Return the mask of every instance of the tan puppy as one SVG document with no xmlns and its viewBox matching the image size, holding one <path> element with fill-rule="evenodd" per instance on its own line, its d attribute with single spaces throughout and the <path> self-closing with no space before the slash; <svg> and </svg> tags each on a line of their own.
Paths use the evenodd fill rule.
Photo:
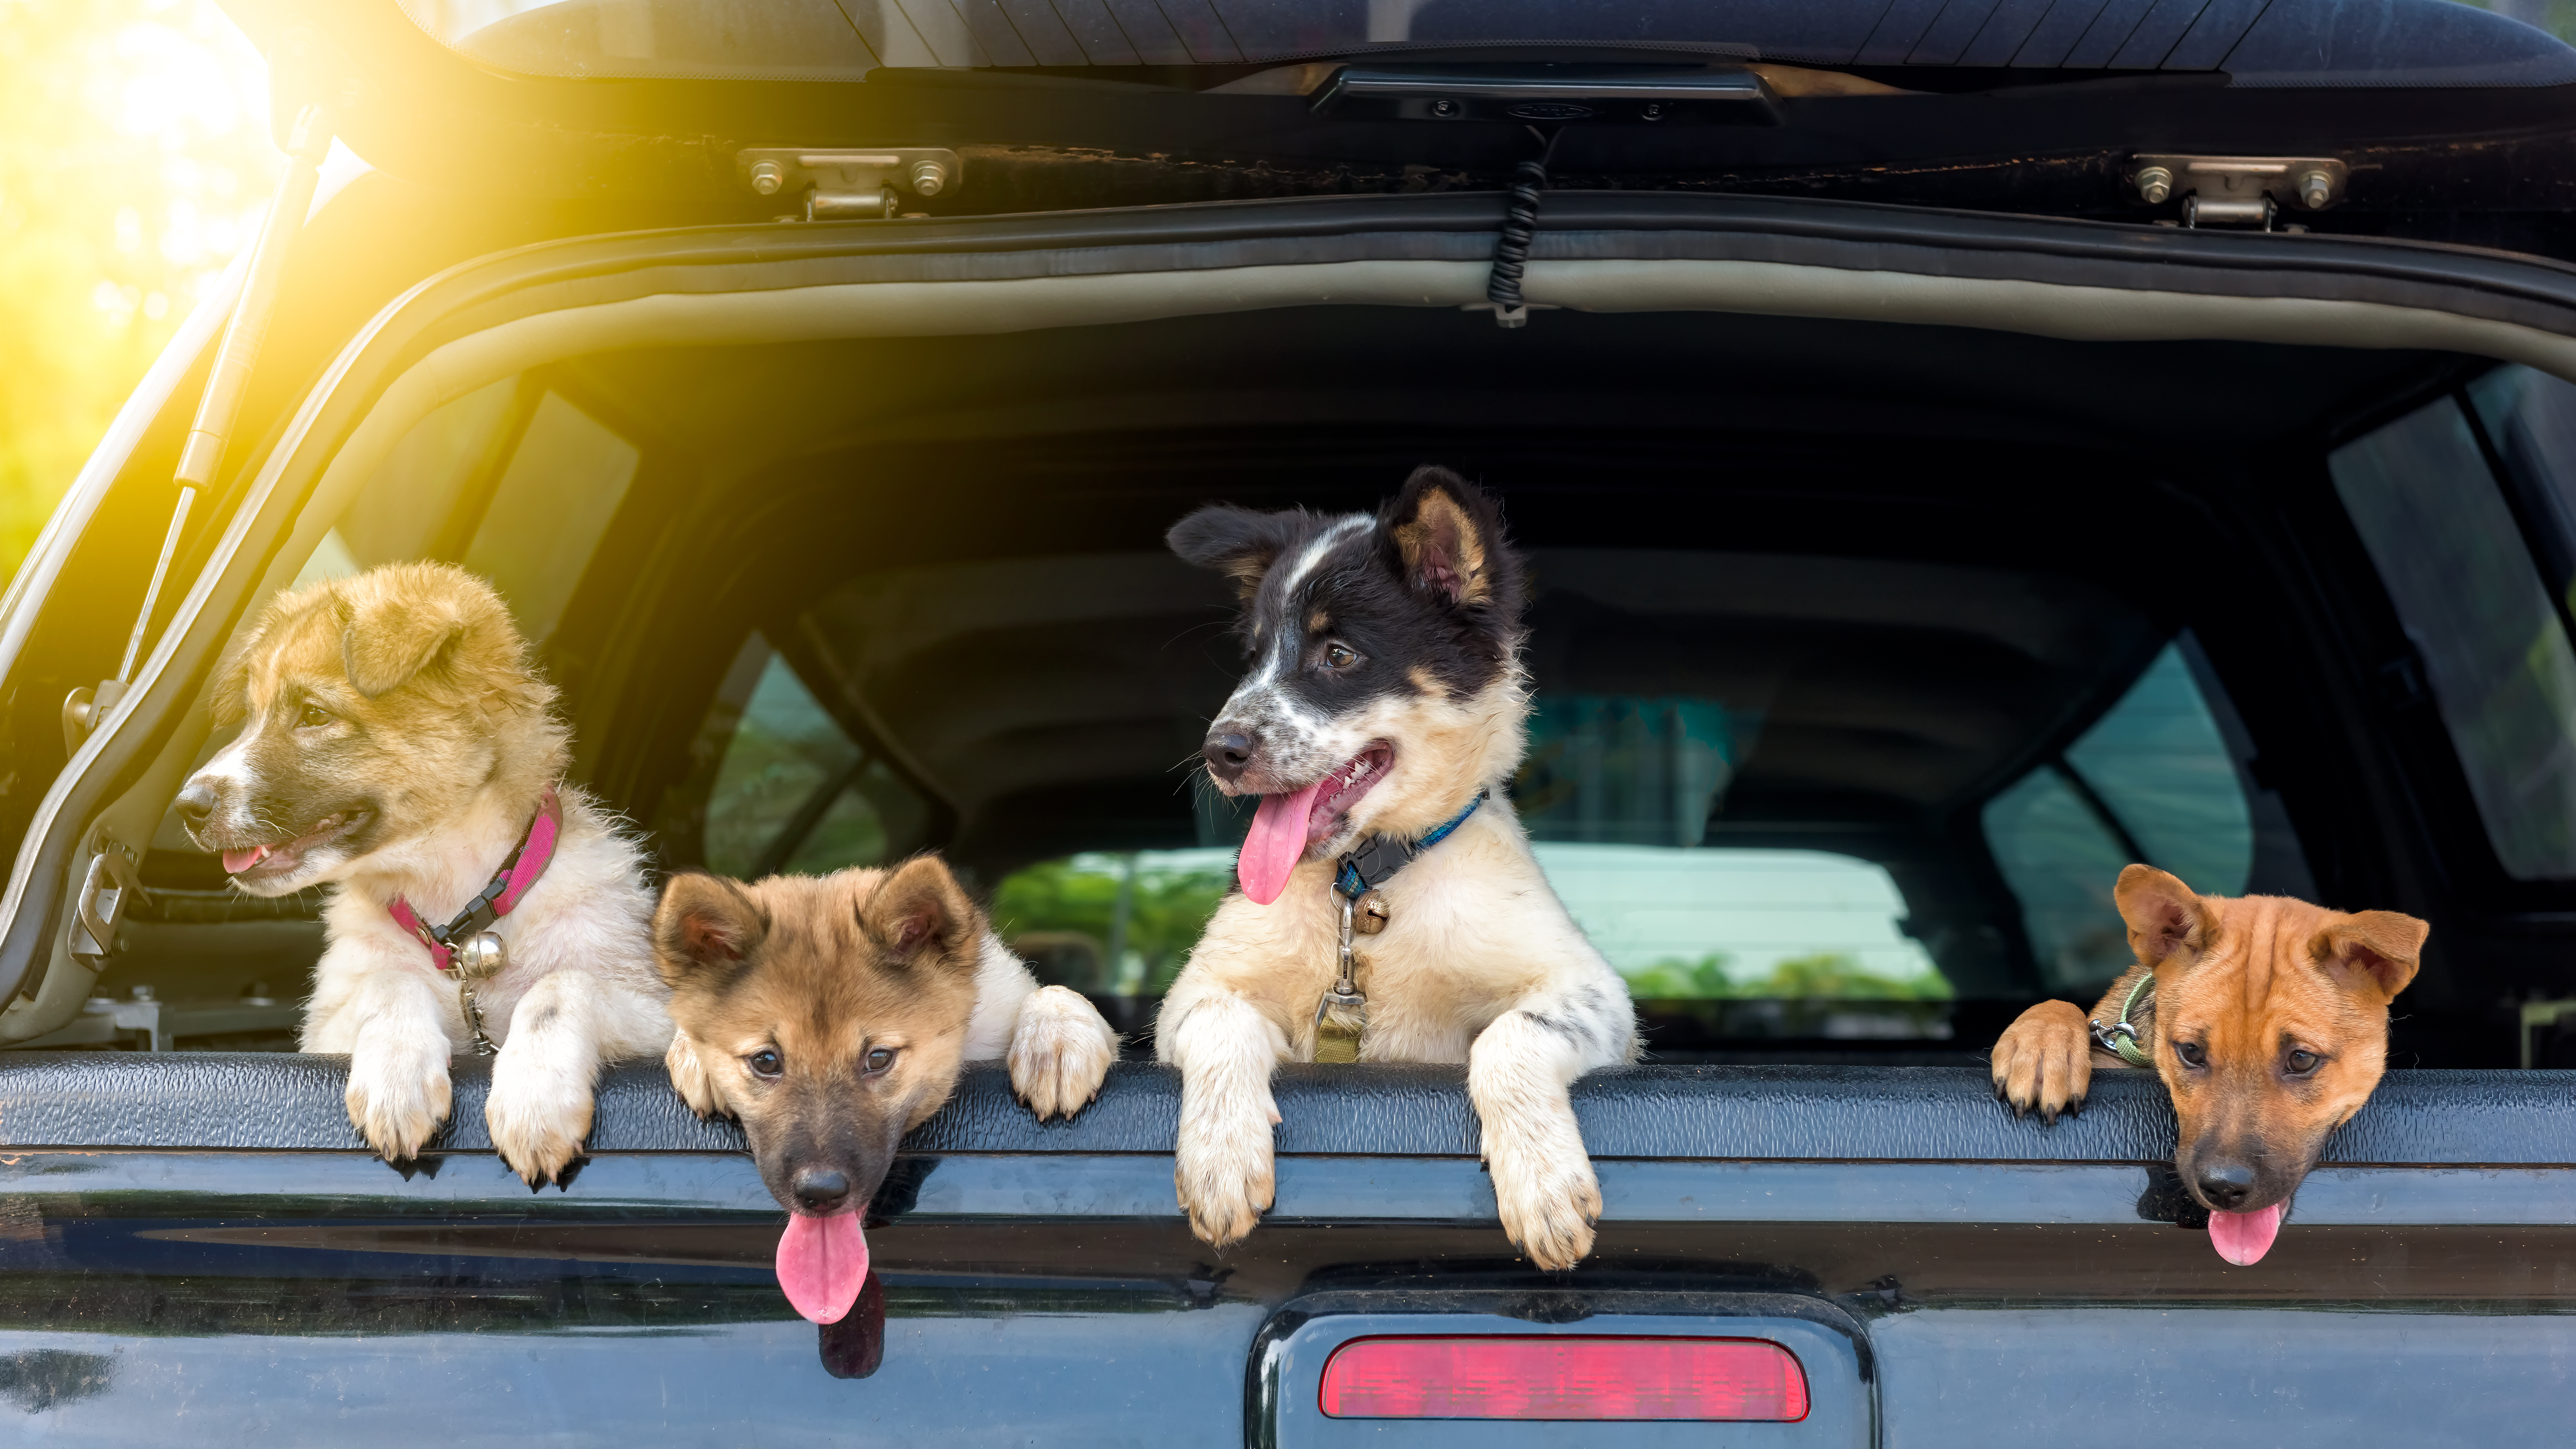
<svg viewBox="0 0 2576 1449">
<path fill-rule="evenodd" d="M 2211 1215 L 2212 1242 L 2228 1261 L 2247 1266 L 2268 1252 L 2292 1197 L 2332 1130 L 2359 1112 L 2384 1073 L 2389 1003 L 2414 977 L 2429 927 L 2414 917 L 2380 910 L 2349 915 L 2283 897 L 2200 897 L 2170 873 L 2134 863 L 2124 870 L 2114 891 L 2138 963 L 2098 1003 L 2089 1021 L 2071 1002 L 2051 1001 L 2031 1007 L 1998 1041 L 1990 1063 L 1997 1094 L 2020 1112 L 2037 1108 L 2047 1120 L 2081 1107 L 2093 1069 L 2133 1065 L 2104 1040 L 2149 1059 L 2169 1090 L 2179 1122 L 2176 1172 Z"/>
<path fill-rule="evenodd" d="M 531 1183 L 557 1174 L 576 1157 L 592 1122 L 594 1083 L 602 1061 L 659 1053 L 670 1036 L 647 933 L 651 907 L 635 846 L 585 794 L 563 783 L 569 737 L 501 599 L 484 581 L 444 563 L 390 565 L 278 597 L 231 644 L 212 691 L 215 723 L 242 729 L 185 787 L 176 806 L 199 847 L 222 852 L 233 883 L 248 893 L 273 897 L 325 882 L 338 885 L 323 914 L 327 941 L 301 1031 L 302 1050 L 351 1055 L 347 1110 L 369 1145 L 391 1161 L 415 1157 L 450 1111 L 450 1056 L 479 1046 L 476 1028 L 499 1049 L 485 1118 L 498 1152 Z M 438 952 L 396 918 L 398 904 L 444 929 L 535 840 L 544 865 L 498 915 L 467 933 L 497 936 L 507 962 L 487 977 Z M 552 799 L 560 822 L 535 835 Z"/>
<path fill-rule="evenodd" d="M 1063 986 L 1042 987 L 998 939 L 942 860 L 926 855 L 892 870 L 852 869 L 824 877 L 776 877 L 747 885 L 700 873 L 671 879 L 654 920 L 654 943 L 678 1027 L 666 1059 L 675 1087 L 701 1116 L 732 1115 L 742 1122 L 766 1185 L 792 1216 L 777 1259 L 781 1285 L 800 1312 L 818 1323 L 837 1322 L 857 1299 L 868 1269 L 860 1216 L 889 1169 L 902 1136 L 946 1103 L 966 1062 L 1007 1058 L 1014 1088 L 1042 1119 L 1071 1115 L 1095 1097 L 1117 1050 L 1117 1037 L 1087 999 Z"/>
</svg>

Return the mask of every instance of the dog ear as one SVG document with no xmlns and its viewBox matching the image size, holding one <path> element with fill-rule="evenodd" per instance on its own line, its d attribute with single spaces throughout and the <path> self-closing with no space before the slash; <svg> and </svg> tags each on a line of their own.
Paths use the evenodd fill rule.
<svg viewBox="0 0 2576 1449">
<path fill-rule="evenodd" d="M 2169 873 L 2143 864 L 2131 864 L 2123 870 L 2114 888 L 2114 900 L 2128 928 L 2128 937 L 2137 961 L 2152 968 L 2180 952 L 2197 953 L 2208 945 L 2210 917 L 2200 898 L 2184 882 Z"/>
<path fill-rule="evenodd" d="M 936 855 L 921 855 L 907 862 L 884 879 L 859 906 L 859 921 L 866 934 L 900 966 L 922 965 L 973 968 L 980 944 L 981 918 L 948 866 Z"/>
<path fill-rule="evenodd" d="M 2404 990 L 2418 971 L 2422 946 L 2430 934 L 2427 922 L 2397 912 L 2371 911 L 2341 917 L 2321 930 L 2311 942 L 2310 953 L 2320 967 L 2344 989 L 2382 1006 Z"/>
<path fill-rule="evenodd" d="M 1392 544 L 1407 584 L 1453 606 L 1517 614 L 1520 586 L 1517 561 L 1505 543 L 1500 510 L 1489 496 L 1447 468 L 1418 467 L 1379 518 L 1380 533 Z"/>
<path fill-rule="evenodd" d="M 1310 530 L 1314 520 L 1302 510 L 1263 512 L 1222 504 L 1203 507 L 1183 518 L 1168 531 L 1165 541 L 1175 554 L 1188 564 L 1225 573 L 1234 583 L 1239 598 L 1248 602 L 1257 592 L 1263 577 L 1292 542 Z"/>
<path fill-rule="evenodd" d="M 657 966 L 666 983 L 676 990 L 690 983 L 717 988 L 730 979 L 766 936 L 769 924 L 765 910 L 735 882 L 712 874 L 689 872 L 673 876 L 666 884 L 655 913 L 653 936 Z"/>
<path fill-rule="evenodd" d="M 364 696 L 375 699 L 432 668 L 465 633 L 469 622 L 450 599 L 379 589 L 355 598 L 343 597 L 339 603 L 344 669 L 352 685 Z"/>
</svg>

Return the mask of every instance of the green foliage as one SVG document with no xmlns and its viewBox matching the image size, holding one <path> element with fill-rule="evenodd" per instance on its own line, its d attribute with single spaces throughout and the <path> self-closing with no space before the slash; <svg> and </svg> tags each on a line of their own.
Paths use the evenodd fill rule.
<svg viewBox="0 0 2576 1449">
<path fill-rule="evenodd" d="M 1726 956 L 1712 953 L 1693 964 L 1670 958 L 1647 968 L 1625 973 L 1633 997 L 1640 999 L 1762 999 L 1789 1000 L 1947 1001 L 1953 996 L 1951 985 L 1936 971 L 1904 979 L 1869 972 L 1856 958 L 1844 953 L 1825 952 L 1782 959 L 1764 976 L 1738 981 L 1728 976 Z"/>
<path fill-rule="evenodd" d="M 209 0 L 0 0 L 0 580 L 12 573 L 120 405 L 186 314 L 251 235 L 280 160 L 267 137 L 259 58 Z"/>
<path fill-rule="evenodd" d="M 1118 963 L 1105 961 L 1128 857 L 1085 855 L 1028 867 L 1005 878 L 995 892 L 991 912 L 997 930 L 1006 941 L 1033 933 L 1077 933 L 1086 938 L 1109 978 L 1091 987 L 1104 990 L 1117 984 Z M 1230 871 L 1145 868 L 1136 868 L 1125 936 L 1125 949 L 1139 958 L 1144 969 L 1140 994 L 1159 995 L 1170 983 L 1233 881 Z"/>
</svg>

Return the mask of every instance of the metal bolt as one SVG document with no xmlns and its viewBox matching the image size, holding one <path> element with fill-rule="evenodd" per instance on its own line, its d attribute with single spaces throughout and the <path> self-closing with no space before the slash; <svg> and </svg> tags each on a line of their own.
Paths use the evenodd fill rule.
<svg viewBox="0 0 2576 1449">
<path fill-rule="evenodd" d="M 947 169 L 938 160 L 925 158 L 914 162 L 909 171 L 910 186 L 917 194 L 926 198 L 937 196 L 944 188 L 948 179 Z"/>
<path fill-rule="evenodd" d="M 1454 118 L 1460 114 L 1459 102 L 1448 99 L 1437 99 L 1430 103 L 1430 113 L 1437 118 Z"/>
<path fill-rule="evenodd" d="M 761 161 L 752 167 L 749 174 L 753 189 L 759 194 L 765 196 L 777 194 L 783 187 L 786 180 L 786 169 L 781 163 L 774 161 Z"/>
<path fill-rule="evenodd" d="M 131 999 L 137 1002 L 148 1002 L 156 999 L 156 992 L 154 987 L 148 984 L 139 983 L 132 986 L 130 991 Z"/>
<path fill-rule="evenodd" d="M 1664 104 L 1660 102 L 1649 102 L 1644 104 L 1641 110 L 1642 119 L 1649 121 L 1657 121 L 1663 119 L 1666 113 Z"/>
<path fill-rule="evenodd" d="M 2331 199 L 2333 187 L 2331 178 L 2323 169 L 2307 171 L 2298 179 L 2298 195 L 2303 205 L 2310 209 L 2322 209 Z"/>
<path fill-rule="evenodd" d="M 2149 166 L 2138 172 L 2135 178 L 2135 184 L 2142 199 L 2150 205 L 2161 204 L 2171 196 L 2175 179 L 2170 170 L 2162 166 Z"/>
</svg>

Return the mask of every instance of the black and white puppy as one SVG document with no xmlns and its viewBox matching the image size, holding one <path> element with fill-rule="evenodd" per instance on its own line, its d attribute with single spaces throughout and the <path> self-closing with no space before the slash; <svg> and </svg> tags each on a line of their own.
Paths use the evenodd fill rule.
<svg viewBox="0 0 2576 1449">
<path fill-rule="evenodd" d="M 1601 1200 L 1567 1093 L 1576 1076 L 1636 1057 L 1635 1016 L 1622 980 L 1584 938 L 1542 875 L 1503 788 L 1524 753 L 1529 684 L 1520 660 L 1526 577 L 1491 499 L 1448 470 L 1423 467 L 1376 516 L 1204 507 L 1172 528 L 1168 543 L 1184 560 L 1231 574 L 1244 601 L 1238 629 L 1253 663 L 1207 736 L 1206 766 L 1219 791 L 1262 798 L 1238 865 L 1239 889 L 1222 902 L 1160 1010 L 1156 1052 L 1184 1074 L 1176 1185 L 1197 1236 L 1220 1247 L 1243 1238 L 1274 1199 L 1271 1070 L 1278 1061 L 1315 1059 L 1320 1001 L 1338 983 L 1342 909 L 1338 860 L 1377 839 L 1408 846 L 1455 825 L 1375 886 L 1386 913 L 1382 932 L 1356 936 L 1356 984 L 1367 1000 L 1359 1060 L 1465 1063 L 1504 1230 L 1542 1268 L 1569 1268 L 1591 1250 Z"/>
</svg>

